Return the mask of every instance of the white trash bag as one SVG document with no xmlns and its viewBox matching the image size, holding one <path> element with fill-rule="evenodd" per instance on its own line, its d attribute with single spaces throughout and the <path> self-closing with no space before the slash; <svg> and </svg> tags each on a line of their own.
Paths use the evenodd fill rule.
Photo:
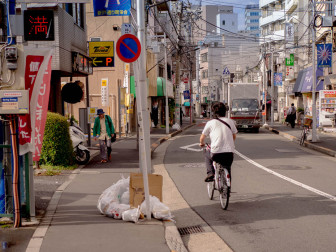
<svg viewBox="0 0 336 252">
<path fill-rule="evenodd" d="M 181 128 L 179 124 L 177 123 L 175 123 L 172 127 L 172 129 L 179 130 L 181 130 Z"/>
<path fill-rule="evenodd" d="M 127 188 L 127 192 L 126 190 L 122 195 L 120 199 L 120 203 L 123 204 L 129 204 L 130 200 L 130 197 L 129 188 Z"/>
<path fill-rule="evenodd" d="M 174 221 L 170 211 L 169 207 L 167 206 L 163 203 L 156 197 L 154 196 L 150 196 L 150 210 L 153 215 L 154 218 L 164 220 L 169 220 Z M 145 201 L 141 204 L 140 209 L 140 210 L 142 213 L 146 213 L 146 203 Z"/>
<path fill-rule="evenodd" d="M 141 212 L 140 211 L 140 206 L 137 208 L 135 208 L 127 210 L 122 213 L 122 217 L 123 221 L 127 221 L 134 222 L 134 223 L 138 222 Z"/>
<path fill-rule="evenodd" d="M 129 177 L 127 178 L 123 178 L 118 181 L 114 184 L 103 191 L 98 200 L 97 207 L 100 212 L 105 215 L 116 219 L 121 219 L 122 217 L 122 212 L 129 209 L 131 205 L 127 204 L 120 204 L 123 203 L 127 202 L 126 201 L 127 193 L 126 195 L 125 192 L 129 191 Z M 121 202 L 122 197 L 123 198 L 123 202 Z M 126 197 L 123 197 L 124 193 Z"/>
</svg>

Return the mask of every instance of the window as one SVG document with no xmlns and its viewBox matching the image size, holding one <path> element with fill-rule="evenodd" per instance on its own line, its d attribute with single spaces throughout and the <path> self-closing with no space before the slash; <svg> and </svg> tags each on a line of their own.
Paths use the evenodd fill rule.
<svg viewBox="0 0 336 252">
<path fill-rule="evenodd" d="M 235 24 L 234 20 L 232 23 L 232 26 L 236 25 Z"/>
<path fill-rule="evenodd" d="M 160 66 L 159 67 L 159 77 L 163 77 L 164 75 L 164 67 Z"/>
<path fill-rule="evenodd" d="M 218 42 L 214 42 L 214 47 L 218 47 L 219 42 L 218 44 Z"/>
<path fill-rule="evenodd" d="M 206 62 L 209 60 L 207 59 L 208 53 L 204 53 L 202 54 L 201 55 L 201 62 Z"/>
<path fill-rule="evenodd" d="M 167 64 L 167 76 L 168 80 L 171 80 L 172 76 L 171 69 L 171 65 L 169 64 Z"/>
<path fill-rule="evenodd" d="M 222 23 L 223 26 L 225 26 L 225 20 L 223 20 Z"/>
<path fill-rule="evenodd" d="M 63 7 L 67 13 L 69 13 L 73 18 L 75 23 L 79 26 L 83 28 L 84 28 L 85 21 L 84 18 L 84 4 L 80 3 L 67 3 L 63 5 Z"/>
<path fill-rule="evenodd" d="M 202 70 L 202 79 L 204 79 L 208 78 L 208 70 Z"/>
</svg>

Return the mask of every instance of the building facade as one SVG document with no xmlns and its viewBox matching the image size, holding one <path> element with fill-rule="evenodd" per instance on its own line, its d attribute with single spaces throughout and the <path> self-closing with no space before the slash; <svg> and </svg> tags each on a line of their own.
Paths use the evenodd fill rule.
<svg viewBox="0 0 336 252">
<path fill-rule="evenodd" d="M 247 5 L 245 11 L 245 31 L 252 35 L 254 35 L 258 37 L 260 37 L 260 31 L 259 20 L 261 16 L 261 11 L 258 4 L 254 5 Z"/>
</svg>

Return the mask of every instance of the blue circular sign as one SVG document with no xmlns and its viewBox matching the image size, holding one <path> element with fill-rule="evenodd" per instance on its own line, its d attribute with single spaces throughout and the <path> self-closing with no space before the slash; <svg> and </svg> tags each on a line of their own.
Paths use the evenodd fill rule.
<svg viewBox="0 0 336 252">
<path fill-rule="evenodd" d="M 136 61 L 140 55 L 141 51 L 141 46 L 140 42 L 137 37 L 132 34 L 126 34 L 122 36 L 121 36 L 117 42 L 116 48 L 117 54 L 122 61 L 129 63 Z"/>
</svg>

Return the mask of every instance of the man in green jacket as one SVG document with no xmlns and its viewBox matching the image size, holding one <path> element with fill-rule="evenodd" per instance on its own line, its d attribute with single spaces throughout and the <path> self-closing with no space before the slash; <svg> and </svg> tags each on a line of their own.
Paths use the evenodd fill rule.
<svg viewBox="0 0 336 252">
<path fill-rule="evenodd" d="M 93 136 L 96 142 L 98 134 L 98 136 L 100 148 L 101 163 L 106 163 L 107 159 L 111 160 L 111 150 L 112 152 L 111 143 L 111 138 L 114 137 L 115 139 L 115 131 L 113 123 L 110 117 L 111 116 L 105 115 L 104 109 L 98 109 L 97 112 L 98 117 L 95 119 L 93 131 Z"/>
</svg>

